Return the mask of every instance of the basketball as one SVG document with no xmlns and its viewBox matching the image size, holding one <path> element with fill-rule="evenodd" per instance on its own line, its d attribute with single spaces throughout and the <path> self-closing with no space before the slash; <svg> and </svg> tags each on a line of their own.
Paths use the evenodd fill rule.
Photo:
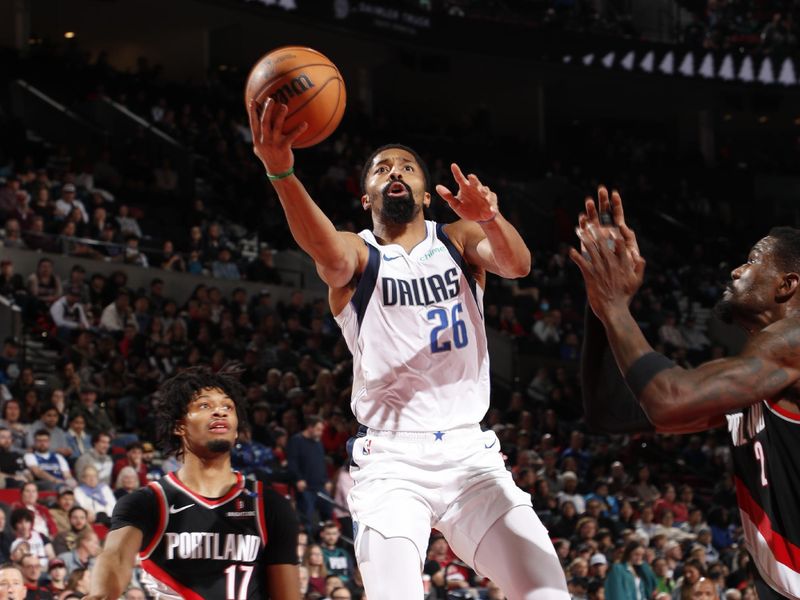
<svg viewBox="0 0 800 600">
<path fill-rule="evenodd" d="M 346 103 L 346 94 L 344 81 L 338 69 L 326 56 L 311 48 L 295 46 L 289 46 L 276 49 L 263 56 L 250 71 L 245 88 L 245 102 L 248 107 L 252 98 L 256 101 L 260 111 L 269 97 L 289 107 L 283 130 L 288 131 L 304 121 L 308 123 L 308 128 L 292 145 L 296 148 L 310 147 L 323 141 L 336 129 L 342 118 Z"/>
</svg>

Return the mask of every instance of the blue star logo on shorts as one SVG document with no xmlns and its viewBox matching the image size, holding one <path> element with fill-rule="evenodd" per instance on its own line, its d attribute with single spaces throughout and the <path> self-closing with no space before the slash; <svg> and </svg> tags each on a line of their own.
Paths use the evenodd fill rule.
<svg viewBox="0 0 800 600">
<path fill-rule="evenodd" d="M 443 437 L 445 434 L 445 433 L 441 431 L 438 431 L 434 433 L 435 439 L 435 441 L 443 441 Z"/>
</svg>

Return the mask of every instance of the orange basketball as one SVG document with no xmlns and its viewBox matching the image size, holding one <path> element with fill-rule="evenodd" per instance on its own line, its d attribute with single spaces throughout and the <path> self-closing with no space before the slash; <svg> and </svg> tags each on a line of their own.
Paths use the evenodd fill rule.
<svg viewBox="0 0 800 600">
<path fill-rule="evenodd" d="M 336 66 L 324 55 L 310 48 L 295 46 L 286 46 L 274 50 L 263 56 L 250 71 L 245 88 L 245 102 L 248 107 L 251 99 L 255 99 L 260 110 L 269 97 L 289 107 L 283 130 L 287 132 L 303 121 L 308 122 L 308 129 L 294 142 L 293 147 L 302 148 L 315 145 L 327 138 L 336 128 L 342 119 L 346 102 L 346 95 L 344 81 Z"/>
</svg>

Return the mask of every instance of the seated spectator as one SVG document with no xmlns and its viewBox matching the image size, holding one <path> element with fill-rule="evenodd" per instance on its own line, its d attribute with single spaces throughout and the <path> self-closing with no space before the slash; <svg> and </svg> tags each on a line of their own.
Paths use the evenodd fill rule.
<svg viewBox="0 0 800 600">
<path fill-rule="evenodd" d="M 351 580 L 354 567 L 354 559 L 348 551 L 339 545 L 340 533 L 339 525 L 332 521 L 327 521 L 323 526 L 320 534 L 321 542 L 321 547 L 327 571 L 329 575 L 336 575 L 345 585 Z"/>
<path fill-rule="evenodd" d="M 1 564 L 6 563 L 11 561 L 11 554 L 10 547 L 15 537 L 9 528 L 6 527 L 7 521 L 6 511 L 0 509 L 0 560 L 2 560 Z"/>
<path fill-rule="evenodd" d="M 123 235 L 127 234 L 131 234 L 140 239 L 143 235 L 138 222 L 135 218 L 131 216 L 129 207 L 125 204 L 121 204 L 118 209 L 118 213 L 116 219 L 118 226 Z"/>
<path fill-rule="evenodd" d="M 62 285 L 60 279 L 54 272 L 53 262 L 48 258 L 43 258 L 38 261 L 36 271 L 29 276 L 27 282 L 28 292 L 32 298 L 41 302 L 47 309 L 55 300 L 63 295 Z"/>
<path fill-rule="evenodd" d="M 315 591 L 321 594 L 325 594 L 325 586 L 327 575 L 328 575 L 321 547 L 316 544 L 310 544 L 307 548 L 302 561 L 302 566 L 308 570 L 309 576 L 309 591 Z"/>
<path fill-rule="evenodd" d="M 165 270 L 179 272 L 186 272 L 186 263 L 182 256 L 174 250 L 174 244 L 170 239 L 163 242 L 162 251 L 162 256 L 160 264 L 161 268 Z"/>
<path fill-rule="evenodd" d="M 23 508 L 19 508 L 12 511 L 10 517 L 11 527 L 14 534 L 15 538 L 10 547 L 10 552 L 13 554 L 16 548 L 24 543 L 28 547 L 28 552 L 38 560 L 42 566 L 45 566 L 50 559 L 55 557 L 52 545 L 48 538 L 33 530 L 33 514 L 27 509 Z"/>
<path fill-rule="evenodd" d="M 283 282 L 279 272 L 274 265 L 274 255 L 273 250 L 266 245 L 261 247 L 258 255 L 247 267 L 246 275 L 248 280 L 274 284 L 279 285 Z"/>
<path fill-rule="evenodd" d="M 57 558 L 49 560 L 48 567 L 48 574 L 49 580 L 48 589 L 55 597 L 65 591 L 66 587 L 68 573 L 66 565 L 63 560 Z"/>
<path fill-rule="evenodd" d="M 10 218 L 6 220 L 4 227 L 4 231 L 3 246 L 7 248 L 25 248 L 25 243 L 22 238 L 22 232 L 20 222 L 15 218 Z"/>
<path fill-rule="evenodd" d="M 13 261 L 6 259 L 0 260 L 0 295 L 12 300 L 16 299 L 20 299 L 22 294 L 26 292 L 24 280 L 20 274 L 14 272 L 15 269 Z"/>
<path fill-rule="evenodd" d="M 76 189 L 75 185 L 71 183 L 67 183 L 62 188 L 62 197 L 55 202 L 54 217 L 58 220 L 62 221 L 66 219 L 74 209 L 79 209 L 81 220 L 84 224 L 89 222 L 89 217 L 83 202 L 77 198 Z"/>
<path fill-rule="evenodd" d="M 56 535 L 58 532 L 57 526 L 48 508 L 39 502 L 39 495 L 37 485 L 32 482 L 27 482 L 22 488 L 20 501 L 12 505 L 12 509 L 21 508 L 28 509 L 34 517 L 34 521 L 33 526 L 35 531 L 50 538 Z"/>
<path fill-rule="evenodd" d="M 86 467 L 90 465 L 94 467 L 98 474 L 98 481 L 106 484 L 110 484 L 113 467 L 113 460 L 108 454 L 111 444 L 111 437 L 109 433 L 105 431 L 101 431 L 92 434 L 92 447 L 81 456 L 76 463 L 75 467 L 77 472 L 82 472 Z"/>
<path fill-rule="evenodd" d="M 91 465 L 87 465 L 80 474 L 80 483 L 74 488 L 76 504 L 87 510 L 90 522 L 98 522 L 106 525 L 110 525 L 110 517 L 116 503 L 116 499 L 109 485 L 99 482 L 97 470 Z"/>
<path fill-rule="evenodd" d="M 56 524 L 58 532 L 63 532 L 69 530 L 70 526 L 69 517 L 69 513 L 74 504 L 74 493 L 71 489 L 64 487 L 59 491 L 55 507 L 50 510 L 51 516 Z M 57 554 L 59 551 L 55 548 Z"/>
<path fill-rule="evenodd" d="M 140 483 L 138 474 L 134 468 L 130 466 L 124 466 L 119 472 L 115 480 L 114 493 L 115 498 L 118 500 L 124 496 L 142 487 Z"/>
<path fill-rule="evenodd" d="M 73 341 L 73 335 L 77 330 L 90 328 L 90 324 L 85 313 L 83 306 L 80 302 L 80 288 L 74 287 L 69 287 L 64 295 L 55 301 L 50 307 L 50 314 L 57 328 L 58 334 L 61 339 L 68 342 Z"/>
<path fill-rule="evenodd" d="M 76 484 L 66 459 L 60 454 L 50 450 L 50 433 L 45 429 L 39 429 L 34 434 L 32 450 L 24 455 L 25 465 L 32 474 L 35 482 L 40 489 L 54 490 L 63 485 L 74 488 Z"/>
<path fill-rule="evenodd" d="M 66 432 L 58 426 L 60 415 L 57 409 L 52 405 L 49 404 L 42 407 L 39 419 L 33 422 L 30 426 L 26 444 L 28 448 L 34 447 L 34 436 L 39 434 L 42 431 L 46 431 L 49 436 L 49 444 L 51 449 L 67 458 L 71 457 L 71 450 L 68 443 Z"/>
<path fill-rule="evenodd" d="M 123 253 L 116 257 L 125 263 L 142 267 L 149 267 L 149 262 L 146 255 L 142 253 L 139 247 L 140 242 L 140 238 L 132 233 L 128 233 L 125 237 L 125 245 Z"/>
<path fill-rule="evenodd" d="M 79 403 L 72 409 L 73 413 L 83 415 L 87 424 L 87 428 L 92 435 L 100 431 L 109 432 L 109 436 L 114 430 L 112 422 L 104 407 L 97 404 L 98 389 L 90 385 L 81 385 L 79 392 Z"/>
<path fill-rule="evenodd" d="M 110 332 L 121 333 L 126 326 L 130 325 L 138 328 L 137 324 L 130 306 L 130 298 L 126 291 L 120 291 L 115 300 L 104 308 L 100 320 L 100 328 Z"/>
<path fill-rule="evenodd" d="M 75 413 L 69 416 L 68 429 L 66 433 L 67 445 L 71 452 L 69 456 L 73 463 L 78 460 L 81 456 L 91 448 L 91 437 L 85 429 L 86 421 L 85 417 L 80 413 Z"/>
<path fill-rule="evenodd" d="M 75 546 L 72 550 L 59 554 L 58 558 L 64 561 L 67 567 L 69 574 L 81 569 L 90 570 L 94 566 L 95 560 L 101 549 L 99 538 L 97 534 L 91 527 L 87 527 L 76 536 Z"/>
<path fill-rule="evenodd" d="M 213 277 L 218 279 L 239 280 L 241 277 L 238 267 L 232 260 L 231 250 L 226 247 L 219 248 L 217 259 L 212 262 L 212 273 Z"/>
<path fill-rule="evenodd" d="M 657 584 L 655 576 L 652 570 L 645 560 L 645 548 L 638 542 L 634 541 L 627 544 L 620 561 L 612 565 L 605 582 L 605 598 L 619 600 L 639 600 L 645 598 L 651 598 Z"/>
<path fill-rule="evenodd" d="M 683 503 L 677 500 L 677 493 L 674 485 L 670 483 L 666 483 L 663 487 L 662 492 L 662 496 L 654 503 L 655 519 L 660 522 L 664 511 L 669 510 L 673 515 L 674 521 L 678 524 L 682 523 L 688 520 L 688 507 Z"/>
<path fill-rule="evenodd" d="M 69 573 L 65 590 L 65 594 L 68 592 L 74 592 L 74 595 L 64 595 L 58 600 L 71 600 L 74 598 L 83 598 L 89 591 L 91 575 L 91 569 L 87 568 L 76 568 Z"/>
<path fill-rule="evenodd" d="M 13 449 L 13 438 L 10 429 L 4 426 L 0 426 L 0 478 L 2 478 L 2 487 L 8 489 L 21 487 L 27 480 L 24 473 L 25 465 L 24 466 L 23 454 Z"/>
<path fill-rule="evenodd" d="M 111 480 L 116 481 L 121 470 L 126 467 L 130 467 L 134 469 L 139 479 L 140 485 L 146 486 L 148 482 L 147 473 L 147 466 L 143 459 L 143 446 L 141 442 L 135 441 L 126 445 L 126 455 L 115 462 L 112 472 Z"/>
<path fill-rule="evenodd" d="M 239 437 L 233 449 L 231 458 L 233 467 L 247 476 L 251 475 L 264 480 L 271 480 L 274 463 L 274 455 L 270 448 L 252 439 L 252 430 L 248 423 L 239 427 Z"/>
<path fill-rule="evenodd" d="M 42 572 L 48 568 L 49 560 L 42 561 L 32 554 L 23 557 L 20 566 L 26 590 L 27 590 L 26 599 L 45 600 L 53 600 L 53 596 L 48 589 L 42 582 Z"/>
<path fill-rule="evenodd" d="M 0 425 L 9 429 L 12 435 L 12 442 L 11 449 L 17 452 L 23 452 L 27 444 L 28 425 L 23 421 L 22 407 L 20 401 L 12 398 L 3 405 L 2 414 L 2 419 L 0 419 Z"/>
<path fill-rule="evenodd" d="M 89 522 L 88 513 L 83 507 L 75 505 L 70 508 L 68 515 L 68 528 L 60 532 L 55 538 L 53 542 L 54 551 L 59 554 L 73 550 L 78 535 L 92 528 Z"/>
<path fill-rule="evenodd" d="M 578 514 L 584 514 L 586 507 L 584 496 L 577 491 L 578 481 L 577 475 L 572 471 L 565 471 L 561 477 L 562 490 L 556 494 L 560 505 L 567 501 L 572 502 Z"/>
</svg>

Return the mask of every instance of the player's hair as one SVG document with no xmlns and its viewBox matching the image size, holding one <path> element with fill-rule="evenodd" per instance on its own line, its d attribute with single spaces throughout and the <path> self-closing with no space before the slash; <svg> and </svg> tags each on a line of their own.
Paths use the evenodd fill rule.
<svg viewBox="0 0 800 600">
<path fill-rule="evenodd" d="M 773 249 L 776 265 L 781 271 L 800 273 L 800 229 L 786 226 L 781 226 L 772 228 L 769 233 L 769 237 L 773 238 L 775 242 Z"/>
<path fill-rule="evenodd" d="M 389 149 L 398 149 L 403 150 L 411 154 L 422 170 L 423 174 L 425 191 L 430 193 L 431 176 L 427 164 L 415 150 L 403 144 L 394 143 L 381 146 L 373 151 L 363 164 L 360 181 L 362 193 L 366 193 L 366 181 L 368 177 L 372 162 L 377 155 L 382 152 Z"/>
<path fill-rule="evenodd" d="M 236 363 L 228 363 L 215 374 L 210 368 L 202 366 L 189 368 L 165 381 L 161 386 L 157 395 L 156 407 L 157 433 L 158 443 L 165 455 L 175 454 L 179 458 L 183 453 L 182 439 L 174 433 L 177 422 L 185 417 L 189 403 L 204 389 L 218 389 L 234 402 L 238 419 L 239 429 L 247 422 L 245 400 L 245 390 L 239 379 L 240 371 Z"/>
</svg>

